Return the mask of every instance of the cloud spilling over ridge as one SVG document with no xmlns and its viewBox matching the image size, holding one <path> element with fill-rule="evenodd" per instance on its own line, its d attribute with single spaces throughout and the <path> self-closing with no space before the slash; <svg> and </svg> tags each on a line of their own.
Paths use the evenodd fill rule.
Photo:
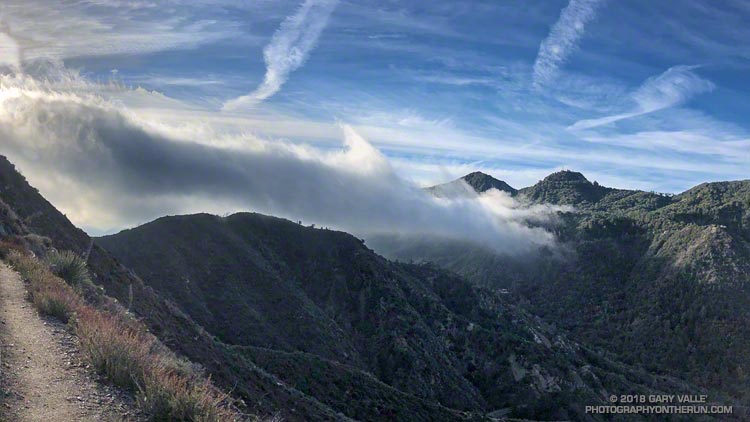
<svg viewBox="0 0 750 422">
<path fill-rule="evenodd" d="M 182 130 L 161 127 L 157 130 L 124 108 L 84 89 L 63 90 L 59 86 L 76 86 L 70 82 L 38 81 L 27 75 L 1 75 L 0 83 L 0 152 L 8 156 L 36 186 L 78 224 L 98 228 L 121 227 L 146 221 L 165 214 L 205 211 L 252 210 L 334 227 L 359 234 L 380 233 L 430 234 L 450 238 L 473 240 L 502 252 L 520 252 L 553 243 L 553 235 L 541 229 L 527 227 L 525 221 L 551 217 L 553 209 L 524 210 L 510 198 L 487 196 L 480 199 L 439 200 L 395 175 L 386 157 L 348 126 L 342 126 L 344 146 L 337 150 L 322 150 L 306 145 L 261 139 L 245 134 L 241 142 L 219 145 L 186 139 Z"/>
<path fill-rule="evenodd" d="M 627 112 L 594 119 L 580 120 L 568 128 L 572 130 L 578 130 L 589 129 L 657 111 L 682 104 L 695 95 L 711 91 L 716 87 L 713 83 L 698 76 L 693 71 L 696 66 L 673 66 L 661 74 L 648 79 L 635 91 L 629 97 L 635 105 Z"/>
<path fill-rule="evenodd" d="M 302 66 L 317 43 L 319 37 L 326 26 L 330 15 L 338 2 L 338 0 L 305 0 L 295 14 L 287 17 L 274 34 L 270 42 L 264 49 L 264 60 L 266 64 L 266 71 L 263 82 L 257 89 L 249 94 L 227 101 L 222 107 L 226 110 L 234 110 L 245 107 L 250 107 L 272 96 L 279 91 L 288 78 L 290 73 Z"/>
<path fill-rule="evenodd" d="M 557 22 L 553 25 L 547 38 L 542 41 L 533 68 L 533 82 L 535 87 L 540 88 L 555 80 L 559 72 L 559 68 L 576 48 L 578 42 L 585 32 L 585 25 L 595 17 L 597 9 L 603 1 L 599 0 L 570 0 L 569 4 L 563 9 Z"/>
</svg>

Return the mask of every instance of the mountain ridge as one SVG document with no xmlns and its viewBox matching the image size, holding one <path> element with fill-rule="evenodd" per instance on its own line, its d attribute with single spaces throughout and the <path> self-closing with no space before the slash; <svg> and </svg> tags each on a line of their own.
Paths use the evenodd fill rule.
<svg viewBox="0 0 750 422">
<path fill-rule="evenodd" d="M 583 189 L 595 192 L 592 196 L 597 199 L 592 201 L 584 197 L 573 203 L 586 201 L 590 203 L 597 202 L 609 194 L 615 194 L 624 196 L 628 194 L 645 194 L 678 200 L 691 192 L 718 186 L 738 186 L 746 183 L 750 183 L 750 179 L 742 179 L 725 181 L 703 182 L 679 193 L 669 194 L 644 191 L 635 189 L 604 187 L 595 181 L 591 183 L 582 172 L 566 169 L 553 172 L 532 185 L 516 189 L 501 180 L 481 171 L 475 171 L 451 181 L 423 188 L 429 193 L 462 181 L 472 188 L 475 193 L 480 194 L 494 188 L 525 199 L 535 203 L 542 203 L 546 202 L 561 205 L 571 205 L 571 203 L 564 203 L 562 199 L 553 197 L 547 199 L 543 193 L 545 189 L 555 190 L 566 189 L 570 190 Z M 580 191 L 577 195 L 581 195 Z"/>
</svg>

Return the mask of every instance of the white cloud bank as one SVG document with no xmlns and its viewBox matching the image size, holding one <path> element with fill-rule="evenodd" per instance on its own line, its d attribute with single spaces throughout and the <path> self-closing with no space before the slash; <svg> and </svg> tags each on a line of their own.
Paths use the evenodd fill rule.
<svg viewBox="0 0 750 422">
<path fill-rule="evenodd" d="M 571 0 L 568 5 L 563 9 L 557 22 L 553 25 L 547 38 L 542 41 L 533 68 L 533 82 L 535 87 L 540 88 L 546 86 L 557 78 L 560 67 L 577 47 L 578 42 L 585 32 L 585 27 L 596 15 L 597 9 L 602 2 L 601 0 Z"/>
<path fill-rule="evenodd" d="M 474 241 L 507 253 L 527 251 L 554 242 L 553 235 L 543 229 L 527 227 L 526 221 L 548 218 L 555 212 L 551 209 L 525 210 L 511 198 L 493 192 L 481 197 L 450 200 L 437 199 L 397 176 L 385 156 L 348 126 L 342 125 L 344 144 L 343 149 L 323 150 L 307 145 L 260 139 L 251 135 L 237 135 L 236 142 L 197 141 L 187 137 L 184 128 L 150 124 L 116 102 L 106 100 L 74 75 L 66 74 L 52 81 L 48 73 L 43 82 L 28 75 L 0 75 L 0 152 L 8 156 L 40 191 L 77 223 L 90 228 L 107 229 L 132 225 L 166 214 L 206 211 L 252 210 L 334 227 L 366 236 L 374 233 L 426 234 Z"/>
<path fill-rule="evenodd" d="M 662 74 L 648 79 L 635 91 L 630 95 L 630 99 L 636 105 L 626 112 L 594 119 L 580 120 L 568 128 L 571 130 L 583 130 L 605 125 L 679 105 L 698 94 L 712 91 L 716 87 L 713 83 L 698 76 L 692 71 L 696 67 L 680 65 L 670 68 Z"/>
<path fill-rule="evenodd" d="M 264 49 L 264 60 L 266 64 L 266 71 L 263 82 L 257 89 L 249 94 L 227 101 L 222 108 L 229 111 L 253 106 L 272 96 L 279 91 L 288 78 L 290 73 L 302 66 L 317 43 L 322 32 L 326 26 L 330 16 L 339 0 L 305 0 L 295 14 L 287 17 L 274 34 L 270 42 Z"/>
</svg>

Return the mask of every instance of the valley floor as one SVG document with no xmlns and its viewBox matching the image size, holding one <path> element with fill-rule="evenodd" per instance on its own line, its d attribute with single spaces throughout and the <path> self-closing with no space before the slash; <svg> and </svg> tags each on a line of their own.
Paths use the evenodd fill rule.
<svg viewBox="0 0 750 422">
<path fill-rule="evenodd" d="M 102 421 L 106 422 L 121 421 L 139 421 L 143 419 L 130 395 L 96 381 L 78 356 L 75 337 L 66 331 L 63 324 L 40 316 L 26 298 L 27 292 L 20 276 L 4 264 L 0 263 L 0 402 L 0 421 L 17 421 L 21 422 L 42 421 Z"/>
</svg>

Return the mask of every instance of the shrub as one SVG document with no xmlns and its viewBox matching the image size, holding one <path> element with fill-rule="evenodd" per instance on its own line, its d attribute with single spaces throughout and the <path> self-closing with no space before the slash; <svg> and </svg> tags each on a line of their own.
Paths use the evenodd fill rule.
<svg viewBox="0 0 750 422">
<path fill-rule="evenodd" d="M 36 254 L 44 255 L 46 251 L 50 249 L 52 245 L 51 239 L 47 237 L 34 234 L 28 234 L 21 237 L 22 240 L 26 248 Z"/>
<path fill-rule="evenodd" d="M 55 274 L 73 286 L 81 286 L 92 283 L 90 275 L 85 260 L 76 254 L 70 251 L 65 251 L 61 252 L 53 251 L 47 257 L 50 267 Z"/>
<path fill-rule="evenodd" d="M 23 245 L 21 241 L 18 237 L 14 236 L 10 236 L 0 240 L 0 259 L 9 259 L 9 255 L 13 253 L 22 253 L 24 249 Z"/>
</svg>

